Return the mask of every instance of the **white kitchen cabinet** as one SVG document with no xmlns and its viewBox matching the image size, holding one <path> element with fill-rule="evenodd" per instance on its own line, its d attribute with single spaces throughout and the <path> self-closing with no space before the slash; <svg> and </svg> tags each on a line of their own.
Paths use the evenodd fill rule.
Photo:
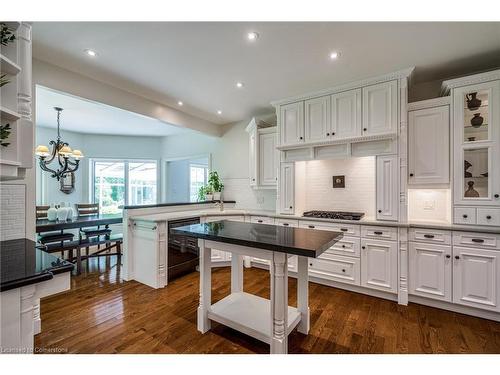
<svg viewBox="0 0 500 375">
<path fill-rule="evenodd" d="M 258 129 L 258 150 L 259 154 L 258 159 L 258 184 L 261 186 L 277 186 L 277 172 L 278 170 L 276 152 L 276 130 L 274 126 L 273 128 Z"/>
<path fill-rule="evenodd" d="M 394 221 L 398 221 L 399 203 L 399 185 L 398 181 L 399 171 L 398 155 L 388 155 L 386 156 L 377 156 L 376 167 L 376 204 L 377 214 L 376 216 L 378 220 Z"/>
<path fill-rule="evenodd" d="M 500 271 L 499 260 L 500 252 L 493 250 L 488 250 L 473 248 L 460 247 L 454 246 L 453 251 L 453 302 L 458 304 L 496 311 L 500 311 Z"/>
<path fill-rule="evenodd" d="M 304 101 L 293 103 L 280 106 L 279 114 L 280 132 L 280 145 L 284 145 L 295 144 L 304 142 Z"/>
<path fill-rule="evenodd" d="M 257 186 L 257 174 L 258 152 L 258 143 L 257 128 L 255 127 L 249 131 L 249 182 L 252 187 Z"/>
<path fill-rule="evenodd" d="M 295 182 L 294 163 L 281 163 L 280 168 L 280 187 L 279 189 L 280 213 L 285 214 L 294 214 L 295 196 L 295 190 L 294 186 Z"/>
<path fill-rule="evenodd" d="M 450 181 L 450 139 L 449 106 L 439 106 L 441 107 L 427 108 L 409 112 L 409 124 L 408 137 L 409 157 L 408 155 L 409 165 L 408 169 L 409 175 L 408 185 L 415 185 L 440 184 L 448 184 Z"/>
<path fill-rule="evenodd" d="M 361 110 L 361 89 L 352 90 L 343 92 L 331 96 L 331 120 L 330 139 L 341 139 L 361 136 L 361 123 L 362 119 Z"/>
<path fill-rule="evenodd" d="M 390 81 L 365 87 L 362 90 L 362 101 L 363 119 L 362 123 L 363 129 L 362 135 L 372 135 L 390 133 L 397 133 L 398 95 L 398 86 L 397 81 Z"/>
<path fill-rule="evenodd" d="M 310 142 L 321 141 L 329 139 L 331 135 L 330 124 L 330 96 L 324 96 L 322 97 L 316 98 L 305 101 L 305 119 L 304 123 L 305 131 L 305 142 Z"/>
<path fill-rule="evenodd" d="M 361 239 L 361 286 L 388 292 L 397 292 L 397 242 L 377 240 Z"/>
<path fill-rule="evenodd" d="M 315 277 L 355 285 L 360 285 L 360 259 L 329 254 L 328 250 L 318 258 L 314 259 L 309 259 L 309 275 Z"/>
<path fill-rule="evenodd" d="M 430 243 L 425 243 L 409 242 L 409 292 L 412 294 L 434 299 L 451 302 L 452 300 L 452 250 L 451 246 L 438 245 Z"/>
</svg>

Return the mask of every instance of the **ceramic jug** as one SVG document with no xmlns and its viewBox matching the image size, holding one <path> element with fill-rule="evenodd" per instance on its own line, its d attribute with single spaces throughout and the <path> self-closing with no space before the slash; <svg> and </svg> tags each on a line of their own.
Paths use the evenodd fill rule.
<svg viewBox="0 0 500 375">
<path fill-rule="evenodd" d="M 60 207 L 57 211 L 57 219 L 60 221 L 66 221 L 68 216 L 68 209 L 65 207 Z"/>
<path fill-rule="evenodd" d="M 67 220 L 72 220 L 74 216 L 74 210 L 71 204 L 67 203 L 66 206 L 68 212 L 67 216 Z"/>
<path fill-rule="evenodd" d="M 56 221 L 57 219 L 57 210 L 54 206 L 53 203 L 49 209 L 48 208 L 47 215 L 47 219 L 50 221 Z"/>
</svg>

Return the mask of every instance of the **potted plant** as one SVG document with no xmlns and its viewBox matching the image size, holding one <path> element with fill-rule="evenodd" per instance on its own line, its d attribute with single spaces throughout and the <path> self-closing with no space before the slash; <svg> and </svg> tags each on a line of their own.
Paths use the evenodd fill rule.
<svg viewBox="0 0 500 375">
<path fill-rule="evenodd" d="M 213 198 L 213 193 L 211 188 L 209 187 L 211 186 L 205 185 L 207 186 L 202 186 L 199 188 L 198 195 L 198 201 L 211 201 Z"/>
<path fill-rule="evenodd" d="M 217 200 L 217 201 L 221 199 L 221 193 L 224 187 L 224 186 L 221 182 L 218 173 L 219 172 L 213 171 L 209 173 L 208 184 L 208 186 L 212 188 L 213 194 L 213 200 Z"/>
<path fill-rule="evenodd" d="M 11 133 L 12 128 L 11 130 L 10 124 L 0 125 L 0 142 L 1 146 L 6 147 L 11 143 L 5 141 L 7 140 L 7 139 Z"/>
<path fill-rule="evenodd" d="M 213 199 L 213 190 L 211 186 L 210 185 L 206 185 L 208 186 L 205 186 L 205 201 L 212 201 Z"/>
</svg>

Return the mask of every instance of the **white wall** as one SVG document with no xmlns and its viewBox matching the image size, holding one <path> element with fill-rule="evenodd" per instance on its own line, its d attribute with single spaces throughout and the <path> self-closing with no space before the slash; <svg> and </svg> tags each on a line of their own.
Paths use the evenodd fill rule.
<svg viewBox="0 0 500 375">
<path fill-rule="evenodd" d="M 451 223 L 451 189 L 408 189 L 408 221 L 420 221 L 440 223 Z"/>
<path fill-rule="evenodd" d="M 366 217 L 375 218 L 375 200 L 376 172 L 375 157 L 360 157 L 338 160 L 320 160 L 300 162 L 296 162 L 296 190 L 297 208 L 302 211 L 317 210 L 327 210 L 364 212 Z M 333 175 L 345 175 L 345 188 L 333 188 Z"/>
<path fill-rule="evenodd" d="M 90 202 L 89 182 L 89 160 L 93 158 L 143 159 L 150 159 L 160 162 L 162 141 L 161 137 L 146 137 L 101 135 L 76 133 L 62 130 L 61 135 L 62 139 L 70 144 L 70 147 L 79 149 L 84 153 L 85 157 L 80 163 L 80 167 L 76 174 L 75 191 L 69 195 L 60 192 L 58 181 L 50 176 L 47 172 L 42 172 L 37 165 L 37 203 L 42 204 L 47 204 L 65 202 L 73 203 Z M 48 145 L 49 140 L 56 138 L 56 130 L 51 128 L 37 127 L 36 132 L 36 144 L 44 144 Z"/>
</svg>

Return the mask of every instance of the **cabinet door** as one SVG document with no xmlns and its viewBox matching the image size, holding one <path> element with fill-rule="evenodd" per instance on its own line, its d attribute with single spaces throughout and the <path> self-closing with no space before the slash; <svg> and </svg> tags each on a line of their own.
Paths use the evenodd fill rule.
<svg viewBox="0 0 500 375">
<path fill-rule="evenodd" d="M 284 214 L 294 214 L 294 196 L 295 192 L 294 185 L 295 181 L 294 172 L 294 163 L 281 163 L 280 170 L 280 212 Z"/>
<path fill-rule="evenodd" d="M 250 132 L 249 137 L 249 172 L 250 186 L 256 186 L 258 182 L 257 181 L 257 173 L 258 151 L 258 147 L 257 130 L 255 129 Z"/>
<path fill-rule="evenodd" d="M 331 137 L 334 139 L 338 139 L 354 137 L 361 135 L 361 89 L 356 89 L 332 95 L 331 98 Z"/>
<path fill-rule="evenodd" d="M 452 298 L 451 288 L 452 274 L 451 246 L 435 245 L 436 244 L 409 242 L 409 264 L 410 268 L 409 277 L 410 293 L 434 299 L 451 302 Z"/>
<path fill-rule="evenodd" d="M 280 141 L 281 145 L 296 144 L 304 141 L 304 102 L 298 102 L 280 106 L 280 113 L 279 123 L 280 129 Z"/>
<path fill-rule="evenodd" d="M 263 185 L 268 186 L 276 185 L 277 181 L 276 150 L 275 151 L 276 143 L 276 133 L 261 133 L 258 140 L 259 148 L 259 185 Z"/>
<path fill-rule="evenodd" d="M 499 251 L 486 250 L 460 247 L 453 247 L 453 302 L 455 303 L 489 310 L 500 311 L 500 280 Z"/>
<path fill-rule="evenodd" d="M 327 96 L 308 100 L 305 101 L 305 141 L 320 141 L 330 139 L 330 97 Z"/>
<path fill-rule="evenodd" d="M 409 184 L 445 184 L 449 183 L 449 147 L 450 142 L 449 121 L 449 106 L 443 106 L 441 107 L 431 108 L 414 111 L 409 112 L 409 133 L 408 137 L 409 145 Z"/>
<path fill-rule="evenodd" d="M 397 89 L 398 85 L 396 80 L 370 86 L 364 87 L 362 92 L 363 112 L 363 135 L 370 135 L 388 133 L 393 133 L 397 132 L 397 105 L 398 101 Z"/>
<path fill-rule="evenodd" d="M 381 290 L 389 292 L 397 292 L 397 242 L 375 240 L 361 239 L 361 285 L 369 288 Z"/>
<path fill-rule="evenodd" d="M 500 81 L 492 81 L 479 84 L 456 88 L 453 95 L 454 121 L 454 194 L 456 204 L 483 205 L 500 205 L 500 169 L 497 164 L 500 159 Z"/>
<path fill-rule="evenodd" d="M 376 185 L 376 198 L 377 220 L 398 221 L 399 202 L 398 179 L 398 159 L 397 155 L 391 155 L 387 156 L 377 156 Z"/>
</svg>

